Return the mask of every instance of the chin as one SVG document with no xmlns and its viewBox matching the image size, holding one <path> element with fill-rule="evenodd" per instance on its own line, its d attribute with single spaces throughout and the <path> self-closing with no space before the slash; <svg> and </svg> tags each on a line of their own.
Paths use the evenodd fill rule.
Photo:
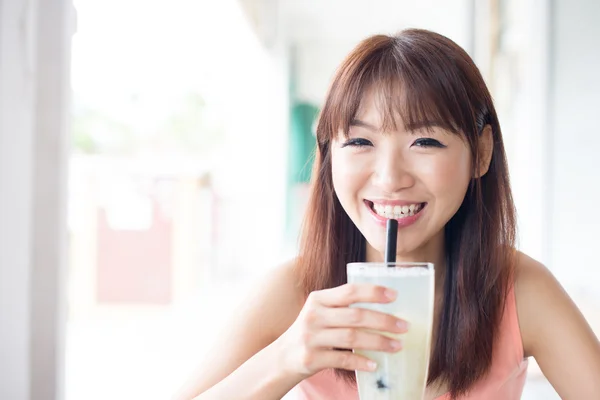
<svg viewBox="0 0 600 400">
<path fill-rule="evenodd" d="M 398 242 L 397 245 L 396 254 L 402 258 L 406 257 L 403 261 L 423 262 L 426 260 L 417 259 L 411 260 L 410 258 L 416 254 L 418 250 L 422 248 L 422 243 L 402 243 Z M 385 253 L 385 238 L 383 241 L 379 240 L 367 240 L 368 245 L 383 256 Z"/>
</svg>

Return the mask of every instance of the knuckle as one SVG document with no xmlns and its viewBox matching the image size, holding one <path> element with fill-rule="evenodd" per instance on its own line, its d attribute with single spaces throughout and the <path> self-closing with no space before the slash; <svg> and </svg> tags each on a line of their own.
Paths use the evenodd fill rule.
<svg viewBox="0 0 600 400">
<path fill-rule="evenodd" d="M 318 297 L 318 294 L 314 291 L 308 294 L 307 298 L 305 303 L 308 305 L 312 305 L 316 303 L 316 297 Z"/>
<path fill-rule="evenodd" d="M 313 353 L 311 352 L 305 351 L 301 356 L 301 364 L 304 369 L 308 371 L 312 370 L 314 366 L 315 362 L 315 358 Z"/>
<path fill-rule="evenodd" d="M 318 312 L 316 308 L 308 308 L 305 313 L 304 318 L 305 325 L 311 326 L 315 324 L 318 320 Z"/>
<path fill-rule="evenodd" d="M 389 345 L 390 339 L 387 338 L 381 335 L 376 335 L 378 336 L 377 341 L 377 345 L 379 350 L 385 350 L 389 349 Z"/>
<path fill-rule="evenodd" d="M 365 316 L 365 312 L 363 309 L 357 308 L 352 308 L 349 314 L 350 323 L 355 325 L 359 325 L 360 323 L 364 321 Z"/>
<path fill-rule="evenodd" d="M 358 294 L 358 288 L 356 284 L 346 284 L 345 287 L 345 296 L 350 299 L 356 299 L 356 298 Z"/>
<path fill-rule="evenodd" d="M 353 347 L 356 343 L 357 339 L 357 331 L 354 329 L 345 329 L 343 333 L 343 341 L 345 345 L 349 347 Z"/>
<path fill-rule="evenodd" d="M 353 354 L 347 351 L 342 351 L 340 357 L 340 367 L 343 369 L 349 369 L 347 370 L 353 369 Z"/>
<path fill-rule="evenodd" d="M 304 331 L 300 333 L 300 341 L 305 345 L 309 344 L 310 342 L 311 337 L 310 332 L 306 331 Z"/>
<path fill-rule="evenodd" d="M 307 329 L 305 329 L 300 332 L 300 337 L 301 343 L 302 343 L 307 347 L 310 345 L 313 339 L 313 336 L 311 331 Z"/>
</svg>

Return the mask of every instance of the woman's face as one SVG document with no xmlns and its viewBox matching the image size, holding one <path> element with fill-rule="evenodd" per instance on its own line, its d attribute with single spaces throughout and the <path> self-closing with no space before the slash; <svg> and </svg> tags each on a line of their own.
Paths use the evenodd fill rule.
<svg viewBox="0 0 600 400">
<path fill-rule="evenodd" d="M 372 94 L 365 99 L 351 126 L 348 139 L 341 132 L 332 144 L 332 174 L 334 189 L 342 206 L 373 249 L 380 253 L 385 251 L 387 218 L 397 219 L 399 224 L 397 250 L 399 259 L 414 259 L 418 261 L 431 261 L 431 251 L 441 251 L 443 242 L 443 228 L 460 207 L 471 179 L 471 157 L 468 145 L 462 137 L 438 127 L 413 131 L 406 130 L 400 123 L 398 132 L 380 132 L 382 118 Z"/>
</svg>

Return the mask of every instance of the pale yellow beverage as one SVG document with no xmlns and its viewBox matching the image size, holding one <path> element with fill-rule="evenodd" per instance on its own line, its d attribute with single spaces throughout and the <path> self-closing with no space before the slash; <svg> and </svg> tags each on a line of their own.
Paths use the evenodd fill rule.
<svg viewBox="0 0 600 400">
<path fill-rule="evenodd" d="M 400 339 L 403 343 L 403 349 L 395 353 L 355 350 L 356 353 L 361 354 L 377 363 L 378 369 L 374 372 L 356 372 L 360 400 L 422 400 L 425 391 L 430 354 L 431 334 L 433 319 L 434 287 L 434 268 L 432 263 L 350 263 L 347 267 L 348 283 L 371 283 L 391 288 L 399 292 L 395 302 L 386 304 L 364 303 L 356 303 L 351 306 L 370 309 L 395 315 L 409 323 L 408 333 L 397 335 L 386 333 L 386 335 Z"/>
</svg>

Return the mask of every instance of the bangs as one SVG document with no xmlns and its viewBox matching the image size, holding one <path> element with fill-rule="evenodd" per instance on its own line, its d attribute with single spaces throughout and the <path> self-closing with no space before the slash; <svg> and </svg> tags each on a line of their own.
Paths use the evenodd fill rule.
<svg viewBox="0 0 600 400">
<path fill-rule="evenodd" d="M 342 64 L 335 77 L 319 124 L 322 131 L 317 130 L 319 140 L 333 141 L 341 131 L 347 136 L 350 128 L 366 98 L 372 95 L 381 117 L 382 126 L 378 127 L 384 132 L 396 131 L 403 129 L 410 131 L 439 127 L 462 136 L 476 132 L 475 114 L 469 106 L 472 102 L 469 97 L 455 60 L 445 57 L 442 52 L 393 37 L 379 35 L 370 38 L 360 44 Z"/>
</svg>

